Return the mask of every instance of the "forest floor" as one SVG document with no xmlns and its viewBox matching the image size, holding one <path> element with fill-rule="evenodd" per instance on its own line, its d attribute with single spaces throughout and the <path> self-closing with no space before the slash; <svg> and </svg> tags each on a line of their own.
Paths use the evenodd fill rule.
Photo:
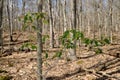
<svg viewBox="0 0 120 80">
<path fill-rule="evenodd" d="M 44 74 L 47 70 L 48 72 L 45 77 L 48 79 L 46 80 L 120 80 L 120 46 L 119 44 L 113 45 L 109 44 L 111 45 L 102 46 L 101 48 L 103 49 L 103 53 L 99 54 L 96 54 L 92 51 L 88 51 L 86 47 L 83 47 L 83 46 L 77 49 L 77 55 L 78 59 L 75 61 L 69 61 L 63 58 L 47 59 L 43 61 L 43 72 Z M 36 80 L 37 72 L 37 56 L 36 51 L 32 51 L 28 52 L 22 51 L 19 52 L 13 51 L 12 54 L 0 57 L 0 76 L 10 76 L 11 80 Z M 51 56 L 60 48 L 56 48 L 48 50 L 49 55 Z M 13 45 L 11 46 L 15 48 L 21 45 L 22 43 L 18 45 Z M 22 40 L 23 37 L 22 37 L 18 40 Z M 8 52 L 4 52 L 8 54 L 9 54 L 9 50 Z M 52 66 L 53 67 L 48 66 L 48 64 Z"/>
</svg>

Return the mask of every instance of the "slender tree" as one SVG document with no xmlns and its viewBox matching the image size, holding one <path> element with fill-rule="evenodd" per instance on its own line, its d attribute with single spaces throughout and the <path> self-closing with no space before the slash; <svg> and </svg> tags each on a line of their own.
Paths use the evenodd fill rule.
<svg viewBox="0 0 120 80">
<path fill-rule="evenodd" d="M 37 75 L 37 80 L 43 80 L 42 73 L 42 19 L 38 19 L 40 20 L 37 20 L 37 31 L 38 29 L 37 34 L 37 63 L 38 71 L 37 69 L 38 75 L 37 73 L 38 77 Z M 38 13 L 41 13 L 42 11 L 43 5 L 43 1 L 45 0 L 38 0 Z"/>
<path fill-rule="evenodd" d="M 63 19 L 64 23 L 63 30 L 66 31 L 67 27 L 66 14 L 66 0 L 64 0 L 63 9 Z"/>
<path fill-rule="evenodd" d="M 76 14 L 77 8 L 77 1 L 75 0 L 73 0 L 73 6 L 74 10 L 73 8 L 74 19 L 73 17 L 74 21 L 74 25 L 72 27 L 73 30 L 76 30 L 77 22 Z M 69 49 L 68 59 L 69 58 L 71 60 L 76 60 L 77 59 L 76 54 L 76 47 L 73 48 L 74 49 Z M 76 46 L 76 41 L 73 41 L 74 45 Z M 73 36 L 73 34 L 70 35 Z"/>
<path fill-rule="evenodd" d="M 22 0 L 22 15 L 25 15 L 25 8 L 26 4 L 25 0 Z"/>
<path fill-rule="evenodd" d="M 99 31 L 98 36 L 99 34 L 99 39 L 103 40 L 102 39 L 103 31 L 102 32 L 103 26 L 103 17 L 101 16 L 105 16 L 101 13 L 103 12 L 102 7 L 103 9 L 103 0 L 99 0 L 98 9 L 99 9 L 98 12 L 98 23 Z"/>
<path fill-rule="evenodd" d="M 50 31 L 50 48 L 53 48 L 54 46 L 54 38 L 53 25 L 53 21 L 52 8 L 52 0 L 49 0 L 49 19 Z"/>
<path fill-rule="evenodd" d="M 3 34 L 2 29 L 2 23 L 3 11 L 3 1 L 5 0 L 0 0 L 0 45 L 1 47 L 3 42 L 2 39 L 2 32 Z"/>
<path fill-rule="evenodd" d="M 108 0 L 108 5 L 109 11 L 108 16 L 108 20 L 109 32 L 108 34 L 110 39 L 111 43 L 113 42 L 112 35 L 113 35 L 113 31 L 111 30 L 113 30 L 112 26 L 113 28 L 112 24 L 113 20 L 112 16 L 113 18 L 112 10 L 113 12 L 112 4 L 113 6 L 113 0 Z"/>
<path fill-rule="evenodd" d="M 12 12 L 11 8 L 12 10 L 12 2 L 9 0 L 8 1 L 7 4 L 8 2 L 7 7 L 8 16 L 9 24 L 9 29 L 10 37 L 10 41 L 13 41 L 13 35 L 12 37 L 13 29 L 13 23 L 11 18 L 12 18 L 11 14 L 12 15 L 11 11 Z"/>
</svg>

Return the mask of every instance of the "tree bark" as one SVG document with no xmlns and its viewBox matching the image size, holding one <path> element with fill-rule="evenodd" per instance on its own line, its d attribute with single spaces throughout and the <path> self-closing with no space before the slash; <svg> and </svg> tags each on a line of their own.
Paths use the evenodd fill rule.
<svg viewBox="0 0 120 80">
<path fill-rule="evenodd" d="M 13 40 L 13 35 L 12 37 L 13 30 L 12 32 L 13 28 L 12 29 L 13 26 L 12 21 L 11 17 L 12 18 L 11 14 L 12 16 L 11 12 L 11 9 L 9 9 L 13 7 L 11 6 L 10 5 L 10 0 L 8 0 L 7 9 L 8 14 L 9 26 L 9 30 L 10 38 L 10 42 L 14 41 Z"/>
<path fill-rule="evenodd" d="M 3 43 L 2 34 L 3 34 L 2 29 L 2 23 L 3 11 L 3 1 L 5 0 L 0 0 L 0 45 L 1 47 Z"/>
<path fill-rule="evenodd" d="M 113 32 L 112 30 L 112 26 L 113 18 L 112 20 L 113 13 L 112 15 L 113 7 L 112 9 L 113 0 L 108 0 L 108 6 L 109 10 L 108 19 L 108 27 L 110 27 L 109 30 L 109 34 L 108 32 L 111 43 L 113 42 L 112 36 Z"/>
<path fill-rule="evenodd" d="M 53 26 L 53 22 L 52 9 L 52 0 L 49 0 L 49 19 L 50 31 L 50 48 L 53 48 L 54 46 L 54 37 Z"/>
<path fill-rule="evenodd" d="M 22 6 L 23 4 L 22 9 L 22 15 L 25 15 L 25 8 L 26 4 L 25 0 L 22 0 Z"/>
<path fill-rule="evenodd" d="M 76 41 L 73 41 L 73 42 L 75 46 L 75 48 L 71 49 L 69 49 L 68 58 L 71 60 L 76 60 L 77 59 L 76 54 Z M 73 0 L 73 6 L 74 10 L 73 8 L 74 18 L 74 26 L 71 27 L 73 28 L 71 29 L 76 30 L 76 25 L 77 27 L 76 23 L 77 25 L 77 19 L 76 21 L 77 17 L 76 19 L 76 13 L 77 9 L 75 8 L 77 8 L 77 4 L 76 0 Z M 73 34 L 70 35 L 73 36 Z"/>
<path fill-rule="evenodd" d="M 37 80 L 43 80 L 42 71 L 42 62 L 43 64 L 42 59 L 42 48 L 43 50 L 42 43 L 42 19 L 38 19 L 37 22 L 37 31 L 38 29 L 37 34 L 37 69 L 38 67 L 37 73 L 38 71 L 37 76 Z M 38 0 L 38 13 L 41 13 L 42 11 L 43 6 L 42 3 L 43 5 L 43 0 Z M 39 31 L 39 32 L 38 33 L 38 31 Z"/>
</svg>

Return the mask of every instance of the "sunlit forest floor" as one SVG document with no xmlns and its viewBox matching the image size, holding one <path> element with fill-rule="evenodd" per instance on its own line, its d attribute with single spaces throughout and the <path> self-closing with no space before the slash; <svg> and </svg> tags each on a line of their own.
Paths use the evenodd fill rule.
<svg viewBox="0 0 120 80">
<path fill-rule="evenodd" d="M 48 72 L 46 75 L 47 80 L 120 80 L 120 45 L 118 44 L 110 44 L 100 47 L 103 49 L 103 53 L 99 54 L 95 54 L 93 51 L 89 51 L 86 46 L 82 46 L 78 48 L 77 49 L 77 55 L 78 59 L 75 61 L 71 61 L 67 60 L 63 57 L 59 59 L 58 58 L 52 59 L 51 58 L 45 59 L 43 61 L 43 74 L 48 68 Z M 11 42 L 11 46 L 7 43 L 9 43 L 9 37 L 6 35 L 4 35 L 5 40 L 4 43 L 4 53 L 0 58 L 0 76 L 10 76 L 11 80 L 36 80 L 37 72 L 37 56 L 36 51 L 17 51 L 18 48 L 25 42 L 29 41 L 27 35 L 27 33 L 25 34 L 18 33 L 13 35 L 15 39 L 19 36 L 18 40 L 12 43 Z M 50 58 L 58 49 L 59 51 L 59 48 L 56 48 L 48 50 L 49 56 Z M 9 51 L 10 46 L 16 50 L 12 50 L 12 52 Z M 50 68 L 48 67 L 51 67 L 46 64 L 48 64 L 54 66 Z M 43 57 L 45 56 L 43 51 Z M 8 52 L 7 50 L 8 48 Z"/>
</svg>

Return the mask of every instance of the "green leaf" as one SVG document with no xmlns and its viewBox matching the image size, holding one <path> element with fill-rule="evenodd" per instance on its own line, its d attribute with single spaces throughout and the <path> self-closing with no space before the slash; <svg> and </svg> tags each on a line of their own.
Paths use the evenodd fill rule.
<svg viewBox="0 0 120 80">
<path fill-rule="evenodd" d="M 37 50 L 37 46 L 36 46 L 32 44 L 31 47 L 32 50 Z"/>
<path fill-rule="evenodd" d="M 0 80 L 11 80 L 12 78 L 12 76 L 5 75 L 7 76 L 0 76 Z"/>
<path fill-rule="evenodd" d="M 82 62 L 84 61 L 80 60 L 76 62 L 78 65 L 84 63 Z"/>
<path fill-rule="evenodd" d="M 33 21 L 32 16 L 29 16 L 29 19 L 32 23 Z"/>
<path fill-rule="evenodd" d="M 35 15 L 37 19 L 38 21 L 38 19 L 42 19 L 45 18 L 45 13 L 39 13 L 35 14 Z"/>
<path fill-rule="evenodd" d="M 32 26 L 32 27 L 35 31 L 37 29 L 36 26 Z"/>
<path fill-rule="evenodd" d="M 18 20 L 21 21 L 21 19 L 22 18 L 18 17 Z"/>
<path fill-rule="evenodd" d="M 46 60 L 48 57 L 48 53 L 46 51 L 45 56 Z"/>
<path fill-rule="evenodd" d="M 48 24 L 48 21 L 47 20 L 43 20 L 43 23 Z"/>
<path fill-rule="evenodd" d="M 70 34 L 70 31 L 68 30 L 66 30 L 63 34 L 62 38 L 68 38 Z"/>
<path fill-rule="evenodd" d="M 31 43 L 26 43 L 25 42 L 24 47 L 27 47 L 28 48 L 30 44 Z"/>
<path fill-rule="evenodd" d="M 82 33 L 79 31 L 78 30 L 75 34 L 75 39 L 77 40 L 85 38 L 84 37 L 83 33 Z"/>
<path fill-rule="evenodd" d="M 105 37 L 104 41 L 106 44 L 110 44 L 110 40 L 106 38 Z"/>
<path fill-rule="evenodd" d="M 69 41 L 70 35 L 70 30 L 66 30 L 63 34 L 64 35 L 60 36 L 59 40 L 63 43 L 61 44 L 65 46 Z"/>
<path fill-rule="evenodd" d="M 96 48 L 95 51 L 96 55 L 97 54 L 103 53 L 102 49 L 98 48 Z"/>
<path fill-rule="evenodd" d="M 22 28 L 22 30 L 26 30 L 28 26 L 29 25 L 24 24 Z"/>
<path fill-rule="evenodd" d="M 70 42 L 68 43 L 67 43 L 65 47 L 68 49 L 73 48 L 71 49 L 75 48 L 75 44 L 71 42 Z"/>
<path fill-rule="evenodd" d="M 72 32 L 74 34 L 77 32 L 75 31 L 77 30 L 73 29 L 69 31 Z"/>
<path fill-rule="evenodd" d="M 89 45 L 91 42 L 91 40 L 87 38 L 86 38 L 82 41 L 87 45 Z"/>
<path fill-rule="evenodd" d="M 64 35 L 60 36 L 59 40 L 61 41 L 63 46 L 68 49 L 71 48 L 75 48 L 76 47 L 74 43 L 73 44 L 74 40 L 78 40 L 84 37 L 83 33 L 82 33 L 79 31 L 72 29 L 74 30 L 67 30 L 62 34 Z M 71 35 L 72 33 L 72 37 Z"/>
<path fill-rule="evenodd" d="M 25 44 L 24 44 L 19 48 L 24 49 L 25 48 Z"/>
<path fill-rule="evenodd" d="M 56 57 L 59 57 L 59 59 L 62 55 L 62 51 L 60 51 L 56 53 Z"/>
<path fill-rule="evenodd" d="M 96 40 L 92 41 L 94 42 L 95 46 L 99 46 L 99 42 Z"/>
<path fill-rule="evenodd" d="M 45 18 L 45 13 L 39 13 L 40 17 L 41 18 Z"/>
<path fill-rule="evenodd" d="M 84 34 L 81 32 L 78 33 L 80 38 L 83 39 L 84 38 Z"/>
<path fill-rule="evenodd" d="M 53 59 L 57 57 L 60 58 L 62 55 L 62 51 L 60 51 L 56 52 L 56 54 L 51 58 Z"/>
<path fill-rule="evenodd" d="M 39 14 L 36 19 L 38 20 L 40 18 Z"/>
<path fill-rule="evenodd" d="M 42 39 L 42 43 L 45 44 L 46 40 L 49 39 L 49 35 L 43 35 Z"/>
<path fill-rule="evenodd" d="M 28 15 L 27 13 L 24 17 L 24 23 L 26 23 L 28 19 Z"/>
</svg>

